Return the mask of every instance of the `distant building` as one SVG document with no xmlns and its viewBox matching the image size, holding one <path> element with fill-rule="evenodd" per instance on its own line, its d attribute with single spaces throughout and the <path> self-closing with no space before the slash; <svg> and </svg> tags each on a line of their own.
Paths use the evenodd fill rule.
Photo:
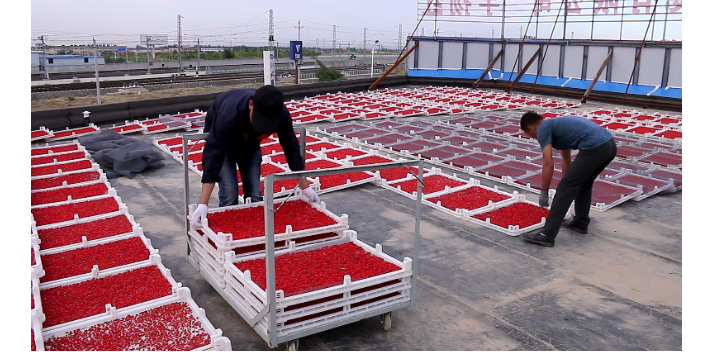
<svg viewBox="0 0 704 352">
<path fill-rule="evenodd" d="M 92 56 L 74 55 L 46 55 L 47 67 L 54 66 L 73 66 L 94 65 L 96 57 Z M 105 58 L 102 56 L 97 56 L 97 61 L 98 65 L 105 65 Z"/>
<path fill-rule="evenodd" d="M 224 48 L 220 47 L 201 47 L 200 51 L 203 52 L 223 52 L 224 50 Z"/>
<path fill-rule="evenodd" d="M 32 51 L 31 54 L 31 64 L 32 70 L 38 70 L 39 68 L 40 62 L 41 52 Z"/>
</svg>

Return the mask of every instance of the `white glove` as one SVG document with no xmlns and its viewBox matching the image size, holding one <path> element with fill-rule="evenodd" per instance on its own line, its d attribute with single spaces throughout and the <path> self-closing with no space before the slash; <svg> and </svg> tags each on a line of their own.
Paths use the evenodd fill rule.
<svg viewBox="0 0 704 352">
<path fill-rule="evenodd" d="M 196 210 L 193 214 L 191 218 L 191 224 L 197 227 L 202 227 L 202 220 L 206 218 L 207 218 L 208 209 L 208 205 L 204 204 L 199 204 Z"/>
<path fill-rule="evenodd" d="M 320 201 L 320 199 L 318 195 L 312 188 L 313 187 L 308 187 L 302 190 L 303 195 L 304 195 L 309 199 L 311 203 L 319 203 Z"/>
</svg>

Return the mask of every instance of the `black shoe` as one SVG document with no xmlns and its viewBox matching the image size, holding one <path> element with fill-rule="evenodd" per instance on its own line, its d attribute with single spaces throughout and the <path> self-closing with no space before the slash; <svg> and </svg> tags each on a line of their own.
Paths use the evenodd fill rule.
<svg viewBox="0 0 704 352">
<path fill-rule="evenodd" d="M 553 247 L 554 245 L 554 240 L 552 240 L 548 239 L 546 235 L 545 235 L 541 232 L 536 232 L 532 233 L 527 233 L 522 235 L 523 239 L 528 242 L 548 247 Z"/>
<path fill-rule="evenodd" d="M 564 222 L 563 220 L 562 226 L 569 229 L 581 234 L 586 234 L 588 233 L 587 229 L 583 229 L 576 227 L 573 221 L 569 221 L 565 220 Z"/>
</svg>

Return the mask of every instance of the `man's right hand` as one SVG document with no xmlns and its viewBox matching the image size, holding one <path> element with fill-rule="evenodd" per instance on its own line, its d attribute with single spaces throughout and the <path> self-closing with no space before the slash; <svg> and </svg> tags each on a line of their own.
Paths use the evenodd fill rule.
<svg viewBox="0 0 704 352">
<path fill-rule="evenodd" d="M 191 218 L 191 224 L 197 227 L 202 227 L 202 220 L 207 218 L 208 209 L 208 205 L 204 204 L 199 204 L 197 208 L 193 214 Z"/>
<path fill-rule="evenodd" d="M 541 207 L 545 207 L 545 208 L 549 207 L 549 195 L 548 190 L 542 190 L 539 197 L 539 206 Z"/>
</svg>

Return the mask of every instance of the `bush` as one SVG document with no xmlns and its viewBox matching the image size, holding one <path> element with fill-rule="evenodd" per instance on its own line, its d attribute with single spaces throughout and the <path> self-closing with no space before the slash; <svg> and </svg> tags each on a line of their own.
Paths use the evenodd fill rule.
<svg viewBox="0 0 704 352">
<path fill-rule="evenodd" d="M 68 96 L 67 99 L 70 101 L 75 101 L 76 98 L 72 96 Z"/>
<path fill-rule="evenodd" d="M 333 81 L 342 79 L 343 75 L 339 72 L 333 69 L 326 67 L 320 60 L 316 59 L 317 64 L 321 67 L 314 73 L 320 82 L 329 81 Z"/>
</svg>

